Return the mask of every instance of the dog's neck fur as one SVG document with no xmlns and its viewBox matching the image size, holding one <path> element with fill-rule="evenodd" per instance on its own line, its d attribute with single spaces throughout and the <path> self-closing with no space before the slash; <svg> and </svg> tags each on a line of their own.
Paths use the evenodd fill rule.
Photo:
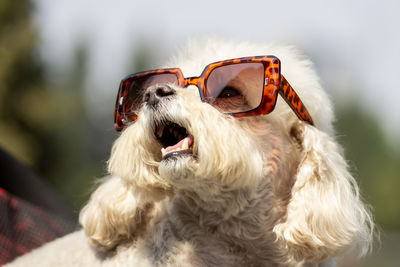
<svg viewBox="0 0 400 267">
<path fill-rule="evenodd" d="M 201 258 L 203 247 L 205 252 L 204 258 L 210 258 L 210 250 L 207 246 L 212 247 L 217 261 L 220 254 L 223 263 L 228 257 L 229 261 L 235 258 L 233 266 L 241 262 L 249 266 L 266 265 L 278 265 L 288 260 L 273 232 L 272 226 L 276 224 L 281 212 L 276 209 L 274 191 L 270 180 L 267 176 L 257 184 L 251 187 L 228 191 L 222 191 L 205 199 L 195 192 L 181 191 L 176 194 L 169 211 L 170 222 L 174 227 L 179 239 L 196 243 L 193 245 L 201 251 L 196 253 Z M 193 232 L 202 233 L 192 237 Z"/>
</svg>

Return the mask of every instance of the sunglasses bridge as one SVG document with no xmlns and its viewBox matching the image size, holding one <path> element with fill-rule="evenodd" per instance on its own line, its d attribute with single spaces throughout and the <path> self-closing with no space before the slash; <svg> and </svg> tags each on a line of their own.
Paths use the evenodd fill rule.
<svg viewBox="0 0 400 267">
<path fill-rule="evenodd" d="M 190 85 L 198 86 L 200 78 L 201 77 L 187 77 L 189 78 L 184 78 L 184 87 L 186 87 Z"/>
<path fill-rule="evenodd" d="M 185 78 L 183 79 L 183 83 L 182 87 L 186 88 L 187 87 L 190 85 L 196 86 L 199 90 L 200 97 L 204 102 L 204 97 L 205 97 L 203 89 L 204 84 L 201 82 L 203 82 L 201 77 L 192 76 L 192 77 Z"/>
</svg>

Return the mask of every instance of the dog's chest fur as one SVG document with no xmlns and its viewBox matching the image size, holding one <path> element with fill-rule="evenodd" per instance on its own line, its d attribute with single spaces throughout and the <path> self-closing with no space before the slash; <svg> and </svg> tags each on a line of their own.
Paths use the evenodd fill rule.
<svg viewBox="0 0 400 267">
<path fill-rule="evenodd" d="M 160 266 L 170 265 L 174 266 L 183 262 L 195 266 L 280 266 L 286 260 L 285 255 L 280 249 L 271 228 L 276 217 L 276 213 L 271 202 L 275 201 L 266 180 L 259 190 L 243 192 L 225 192 L 232 197 L 223 196 L 224 199 L 230 199 L 231 203 L 218 203 L 219 199 L 215 200 L 214 206 L 215 210 L 211 212 L 202 208 L 200 199 L 195 199 L 193 192 L 190 198 L 186 196 L 177 196 L 171 204 L 167 212 L 167 216 L 156 225 L 152 235 L 147 237 L 152 260 Z M 234 209 L 238 209 L 233 215 L 226 215 L 226 209 Z M 246 198 L 248 203 L 244 206 L 240 198 Z M 235 198 L 240 203 L 240 207 L 234 207 Z"/>
</svg>

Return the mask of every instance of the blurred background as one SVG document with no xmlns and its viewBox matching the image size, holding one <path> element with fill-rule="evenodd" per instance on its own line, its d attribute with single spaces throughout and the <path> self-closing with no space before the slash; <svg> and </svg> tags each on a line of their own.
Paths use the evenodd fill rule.
<svg viewBox="0 0 400 267">
<path fill-rule="evenodd" d="M 381 244 L 376 246 L 372 255 L 361 263 L 345 262 L 342 266 L 398 266 L 400 261 L 400 126 L 399 84 L 400 40 L 400 1 L 321 1 L 315 0 L 293 1 L 248 1 L 243 2 L 209 0 L 195 1 L 172 0 L 166 1 L 147 0 L 143 1 L 47 0 L 0 0 L 0 147 L 31 167 L 78 211 L 87 199 L 95 179 L 106 174 L 106 162 L 113 141 L 117 136 L 113 128 L 113 115 L 114 103 L 120 79 L 127 74 L 157 67 L 172 55 L 190 37 L 213 35 L 236 40 L 293 44 L 303 50 L 315 63 L 323 85 L 332 97 L 337 115 L 336 127 L 338 139 L 343 145 L 352 170 L 361 187 L 364 199 L 372 205 L 376 221 L 381 231 Z"/>
</svg>

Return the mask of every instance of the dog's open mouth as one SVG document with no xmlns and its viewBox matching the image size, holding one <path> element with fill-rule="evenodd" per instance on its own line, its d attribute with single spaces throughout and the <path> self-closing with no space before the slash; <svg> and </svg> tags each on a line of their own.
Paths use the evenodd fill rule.
<svg viewBox="0 0 400 267">
<path fill-rule="evenodd" d="M 167 122 L 157 126 L 155 131 L 155 135 L 157 139 L 162 146 L 161 153 L 162 151 L 162 156 L 163 160 L 167 159 L 171 157 L 183 156 L 184 155 L 193 154 L 192 145 L 193 147 L 193 136 L 190 135 L 185 128 L 175 123 L 171 122 Z"/>
</svg>

